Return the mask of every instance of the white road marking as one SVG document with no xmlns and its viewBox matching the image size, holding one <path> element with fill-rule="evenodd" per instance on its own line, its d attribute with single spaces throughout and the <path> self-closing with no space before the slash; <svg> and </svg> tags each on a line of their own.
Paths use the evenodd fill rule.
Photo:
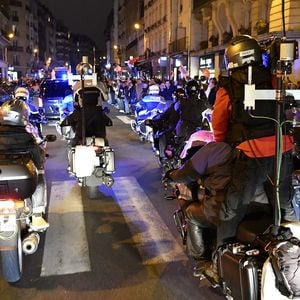
<svg viewBox="0 0 300 300">
<path fill-rule="evenodd" d="M 126 124 L 131 124 L 131 121 L 132 119 L 126 116 L 116 116 L 116 117 Z"/>
<path fill-rule="evenodd" d="M 91 271 L 91 266 L 89 258 L 89 252 L 85 226 L 80 188 L 75 181 L 58 181 L 52 183 L 49 205 L 48 215 L 48 219 L 50 226 L 46 233 L 43 257 L 41 276 L 45 277 L 49 276 L 71 274 Z M 133 241 L 137 248 L 142 258 L 143 264 L 156 264 L 177 261 L 181 261 L 188 260 L 180 243 L 173 237 L 168 228 L 137 181 L 135 177 L 115 177 L 115 182 L 112 188 L 115 198 L 122 210 L 124 217 L 131 232 Z"/>
<path fill-rule="evenodd" d="M 82 272 L 87 272 L 91 270 L 84 218 L 80 186 L 74 181 L 58 181 L 52 183 L 49 205 L 48 218 L 50 225 L 46 233 L 46 237 L 44 249 L 43 260 L 41 275 L 45 277 L 55 275 L 72 274 Z"/>
<path fill-rule="evenodd" d="M 187 257 L 184 252 L 182 247 L 179 243 L 173 236 L 170 231 L 153 206 L 151 202 L 143 190 L 138 183 L 135 177 L 115 177 L 115 182 L 112 188 L 118 202 L 122 210 L 124 216 L 132 234 L 132 237 L 141 255 L 144 264 L 156 264 L 177 261 L 187 260 Z"/>
</svg>

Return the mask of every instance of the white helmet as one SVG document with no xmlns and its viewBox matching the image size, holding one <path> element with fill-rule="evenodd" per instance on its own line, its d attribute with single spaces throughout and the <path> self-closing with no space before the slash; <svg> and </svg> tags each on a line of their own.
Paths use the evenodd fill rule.
<svg viewBox="0 0 300 300">
<path fill-rule="evenodd" d="M 29 99 L 29 95 L 30 97 L 28 89 L 24 87 L 18 87 L 15 91 L 15 98 L 18 99 L 23 99 L 21 100 L 28 101 Z"/>
<path fill-rule="evenodd" d="M 27 103 L 24 101 L 20 99 L 12 99 L 3 103 L 3 104 L 0 108 L 0 123 L 1 125 L 22 126 L 26 126 L 29 122 L 29 114 L 30 110 Z"/>
<path fill-rule="evenodd" d="M 149 94 L 156 95 L 158 95 L 160 91 L 159 86 L 155 84 L 153 86 L 152 84 L 149 88 Z"/>
</svg>

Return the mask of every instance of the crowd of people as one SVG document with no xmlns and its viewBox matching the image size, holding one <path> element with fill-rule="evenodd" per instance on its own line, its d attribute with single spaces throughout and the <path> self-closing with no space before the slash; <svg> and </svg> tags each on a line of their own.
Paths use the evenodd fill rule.
<svg viewBox="0 0 300 300">
<path fill-rule="evenodd" d="M 136 103 L 143 99 L 148 93 L 149 87 L 156 84 L 159 88 L 159 95 L 163 97 L 166 101 L 173 100 L 173 95 L 177 88 L 184 88 L 190 79 L 173 80 L 149 79 L 144 79 L 140 78 L 136 79 L 133 78 L 123 79 L 124 80 L 119 79 L 115 80 L 111 79 L 106 79 L 106 85 L 108 89 L 109 98 L 107 102 L 113 105 L 121 112 L 128 114 L 132 114 L 134 111 Z M 204 86 L 207 96 L 205 94 L 204 97 L 208 102 L 212 107 L 215 97 L 215 93 L 217 89 L 218 83 L 216 78 L 210 78 Z M 200 82 L 195 77 L 195 80 L 200 87 Z"/>
<path fill-rule="evenodd" d="M 258 196 L 262 196 L 267 206 L 272 209 L 277 201 L 274 197 L 274 187 L 277 183 L 274 179 L 276 145 L 275 124 L 271 119 L 275 116 L 276 106 L 275 101 L 260 101 L 255 108 L 255 115 L 266 118 L 255 118 L 245 111 L 243 105 L 245 85 L 248 81 L 248 66 L 252 66 L 252 83 L 259 89 L 276 89 L 270 70 L 263 64 L 261 47 L 256 40 L 248 36 L 238 36 L 233 39 L 225 50 L 225 62 L 229 76 L 217 78 L 196 78 L 177 81 L 148 79 L 106 80 L 108 103 L 116 107 L 119 111 L 129 115 L 134 114 L 136 108 L 149 94 L 154 93 L 170 103 L 167 109 L 152 120 L 156 124 L 157 146 L 161 156 L 167 155 L 171 132 L 186 142 L 194 132 L 203 130 L 202 112 L 208 108 L 212 109 L 212 133 L 210 141 L 201 141 L 196 152 L 185 160 L 180 168 L 168 171 L 164 176 L 164 181 L 176 188 L 184 183 L 191 191 L 190 198 L 179 199 L 186 218 L 187 226 L 187 253 L 195 262 L 194 276 L 198 276 L 204 271 L 218 281 L 214 263 L 209 266 L 202 262 L 214 261 L 214 251 L 218 247 L 235 237 L 238 226 L 247 213 L 248 209 Z M 288 129 L 282 137 L 282 163 L 278 186 L 282 219 L 286 221 L 298 221 L 291 202 L 293 195 L 292 181 L 294 140 Z M 216 242 L 212 251 L 204 240 L 206 230 L 215 230 Z M 63 123 L 76 127 L 77 137 L 80 141 L 82 129 L 71 122 L 79 123 L 68 117 Z M 101 122 L 99 131 L 106 138 L 105 127 L 110 122 Z M 102 106 L 97 101 L 91 105 L 98 107 L 100 113 L 104 116 Z M 79 95 L 79 110 L 82 105 L 81 93 Z M 202 194 L 193 191 L 202 189 Z M 73 115 L 81 116 L 75 111 Z M 92 113 L 95 109 L 86 110 Z"/>
<path fill-rule="evenodd" d="M 293 192 L 292 182 L 293 164 L 293 149 L 295 142 L 289 130 L 283 130 L 282 143 L 282 152 L 278 153 L 281 163 L 280 174 L 274 174 L 275 166 L 279 158 L 275 156 L 276 148 L 275 122 L 271 119 L 275 117 L 276 101 L 258 101 L 252 115 L 245 110 L 243 105 L 245 85 L 248 81 L 248 65 L 252 68 L 252 83 L 259 89 L 275 89 L 269 68 L 263 65 L 262 56 L 262 49 L 256 40 L 248 36 L 238 36 L 232 40 L 225 52 L 225 61 L 229 77 L 221 78 L 213 105 L 212 121 L 213 135 L 213 141 L 209 142 L 205 141 L 197 152 L 193 155 L 178 169 L 169 171 L 165 176 L 165 180 L 172 185 L 177 186 L 183 183 L 191 189 L 199 188 L 199 179 L 204 192 L 200 196 L 192 191 L 190 199 L 182 198 L 189 201 L 181 201 L 187 223 L 187 251 L 189 255 L 195 262 L 194 275 L 199 276 L 204 273 L 215 282 L 219 281 L 215 257 L 216 249 L 235 238 L 238 226 L 245 216 L 258 197 L 272 215 L 276 200 L 280 210 L 278 214 L 286 221 L 298 221 L 292 204 Z M 205 232 L 210 229 L 216 230 L 216 241 L 213 251 L 205 241 Z M 279 193 L 276 198 L 273 190 L 278 188 Z M 214 262 L 207 266 L 207 260 Z M 251 57 L 246 56 L 251 52 Z M 279 177 L 277 182 L 275 175 Z"/>
</svg>

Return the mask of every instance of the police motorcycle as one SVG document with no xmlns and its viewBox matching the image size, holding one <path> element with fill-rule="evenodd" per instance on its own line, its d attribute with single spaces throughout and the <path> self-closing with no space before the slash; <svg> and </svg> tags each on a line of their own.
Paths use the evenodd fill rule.
<svg viewBox="0 0 300 300">
<path fill-rule="evenodd" d="M 0 110 L 0 137 L 1 141 L 0 152 L 0 258 L 1 272 L 4 280 L 10 283 L 14 283 L 21 279 L 23 270 L 23 254 L 28 255 L 34 254 L 38 249 L 40 238 L 40 234 L 44 232 L 49 226 L 42 216 L 45 212 L 47 203 L 47 194 L 44 170 L 43 165 L 44 161 L 43 156 L 44 143 L 56 141 L 56 135 L 46 135 L 44 139 L 40 139 L 34 127 L 31 127 L 29 122 L 29 108 L 25 102 L 17 99 L 11 99 L 3 104 Z"/>
<path fill-rule="evenodd" d="M 108 146 L 108 142 L 105 137 L 93 136 L 86 135 L 86 130 L 89 122 L 93 121 L 94 116 L 90 120 L 86 119 L 85 113 L 87 109 L 87 103 L 91 101 L 98 103 L 101 98 L 101 90 L 97 88 L 97 79 L 96 74 L 91 75 L 91 66 L 88 62 L 86 57 L 83 57 L 83 61 L 77 65 L 76 69 L 80 79 L 79 83 L 75 89 L 75 104 L 76 102 L 76 97 L 80 97 L 79 102 L 81 106 L 80 110 L 75 108 L 73 115 L 79 116 L 81 123 L 81 140 L 74 144 L 75 132 L 73 126 L 69 124 L 68 117 L 57 125 L 57 129 L 68 143 L 67 149 L 68 153 L 68 169 L 70 176 L 75 176 L 80 186 L 86 189 L 89 197 L 92 198 L 96 197 L 98 192 L 98 186 L 103 184 L 108 187 L 112 186 L 114 182 L 113 175 L 115 171 L 115 159 L 114 150 Z M 107 111 L 98 105 L 91 109 L 100 111 L 98 117 L 106 120 L 105 126 L 112 126 L 112 122 L 106 115 Z"/>
<path fill-rule="evenodd" d="M 159 86 L 155 84 L 149 87 L 148 95 L 144 96 L 143 99 L 137 102 L 134 113 L 136 117 L 131 122 L 131 128 L 139 137 L 140 141 L 144 142 L 147 141 L 153 144 L 153 129 L 149 126 L 145 124 L 145 120 L 150 120 L 167 109 L 169 104 L 168 101 L 165 101 L 164 98 L 159 95 Z"/>
<path fill-rule="evenodd" d="M 285 55 L 276 60 L 280 76 L 277 77 L 277 86 L 282 90 L 257 90 L 252 83 L 252 67 L 248 65 L 248 83 L 245 87 L 244 109 L 249 110 L 254 109 L 256 100 L 277 101 L 278 114 L 275 118 L 276 130 L 276 162 L 273 182 L 275 183 L 274 192 L 275 202 L 273 216 L 265 213 L 256 211 L 252 214 L 248 214 L 238 226 L 234 240 L 229 241 L 216 249 L 210 245 L 214 253 L 212 267 L 202 272 L 200 280 L 207 279 L 212 287 L 221 289 L 227 299 L 249 300 L 290 299 L 298 298 L 300 294 L 300 235 L 299 202 L 299 171 L 295 171 L 293 184 L 296 192 L 293 201 L 294 208 L 298 221 L 281 222 L 279 194 L 279 177 L 281 150 L 281 122 L 279 110 L 287 96 L 292 95 L 295 100 L 300 101 L 300 90 L 284 90 L 284 79 L 286 74 L 291 71 L 291 63 L 294 59 L 296 46 L 294 41 L 288 42 L 283 39 L 274 41 Z M 184 245 L 187 240 L 186 218 L 183 210 L 179 209 L 174 214 L 174 222 Z M 293 135 L 299 138 L 299 125 L 293 124 Z M 177 196 L 179 193 L 188 194 L 184 191 L 177 190 Z M 246 54 L 247 47 L 240 49 Z"/>
</svg>

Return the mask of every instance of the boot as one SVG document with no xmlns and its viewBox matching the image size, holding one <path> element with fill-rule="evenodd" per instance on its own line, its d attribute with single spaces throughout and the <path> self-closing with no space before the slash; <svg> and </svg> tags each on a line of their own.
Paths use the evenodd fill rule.
<svg viewBox="0 0 300 300">
<path fill-rule="evenodd" d="M 204 275 L 213 286 L 215 287 L 220 285 L 220 279 L 218 271 L 218 259 L 217 254 L 215 251 L 212 256 L 212 260 L 211 262 L 204 271 Z"/>
<path fill-rule="evenodd" d="M 187 222 L 187 239 L 186 243 L 187 247 L 187 252 L 188 256 L 192 258 L 194 260 L 193 273 L 192 272 L 193 277 L 200 277 L 202 276 L 204 271 L 208 264 L 210 264 L 210 258 L 207 254 L 205 250 L 205 247 L 203 237 L 203 228 L 188 221 Z"/>
<path fill-rule="evenodd" d="M 44 231 L 49 227 L 49 223 L 43 218 L 42 214 L 34 214 L 32 217 L 32 222 L 30 226 L 31 230 L 34 231 L 40 232 Z"/>
<path fill-rule="evenodd" d="M 193 277 L 200 278 L 198 277 L 202 277 L 205 271 L 209 266 L 211 263 L 211 261 L 205 256 L 202 257 L 194 261 L 193 274 L 192 272 Z"/>
<path fill-rule="evenodd" d="M 203 237 L 203 230 L 200 226 L 196 225 L 188 220 L 187 221 L 187 252 L 188 256 L 196 260 L 201 259 L 203 256 L 205 252 L 205 247 Z"/>
<path fill-rule="evenodd" d="M 291 222 L 295 222 L 299 221 L 296 215 L 295 210 L 291 207 L 283 209 L 282 210 L 282 219 L 285 221 Z"/>
</svg>

